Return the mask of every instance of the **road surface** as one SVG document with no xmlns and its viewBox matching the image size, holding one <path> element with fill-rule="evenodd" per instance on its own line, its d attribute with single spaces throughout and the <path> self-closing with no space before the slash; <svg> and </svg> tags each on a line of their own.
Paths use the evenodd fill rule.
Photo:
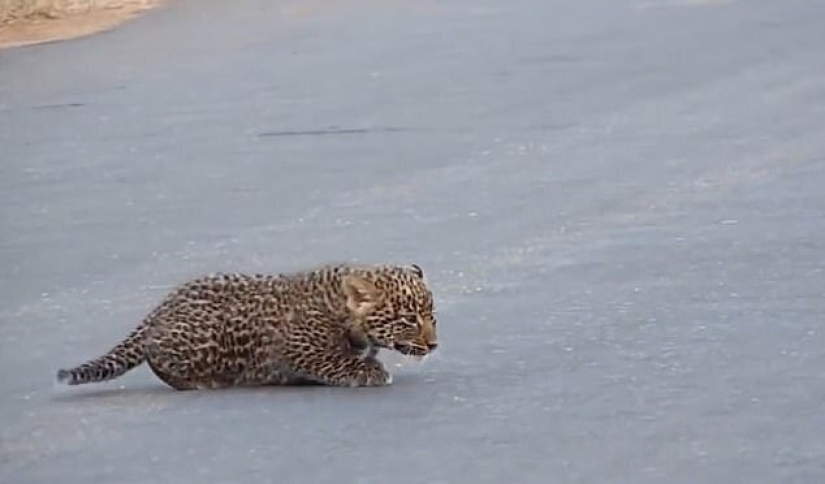
<svg viewBox="0 0 825 484">
<path fill-rule="evenodd" d="M 804 1 L 494 0 L 392 1 L 183 0 L 100 36 L 0 52 L 0 211 L 2 224 L 0 298 L 0 482 L 9 483 L 416 483 L 813 483 L 825 481 L 825 327 L 825 3 Z M 307 388 L 175 393 L 143 367 L 112 383 L 82 387 L 55 387 L 55 370 L 100 354 L 124 336 L 171 286 L 192 275 L 219 270 L 281 271 L 340 260 L 415 262 L 423 266 L 437 295 L 441 348 L 421 365 L 388 355 L 397 377 L 390 388 L 358 390 Z"/>
</svg>

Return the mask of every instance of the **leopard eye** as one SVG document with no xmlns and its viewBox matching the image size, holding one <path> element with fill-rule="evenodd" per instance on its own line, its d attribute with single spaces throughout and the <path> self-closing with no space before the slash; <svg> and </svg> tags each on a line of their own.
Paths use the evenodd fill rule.
<svg viewBox="0 0 825 484">
<path fill-rule="evenodd" d="M 407 324 L 416 326 L 416 327 L 420 326 L 419 318 L 418 318 L 416 314 L 408 313 L 410 314 L 405 314 L 401 316 L 401 320 L 402 318 Z"/>
</svg>

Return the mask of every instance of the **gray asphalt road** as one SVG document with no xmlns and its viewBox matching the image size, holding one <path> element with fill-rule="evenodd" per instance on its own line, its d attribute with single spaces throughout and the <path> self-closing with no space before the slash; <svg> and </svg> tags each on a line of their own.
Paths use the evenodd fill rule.
<svg viewBox="0 0 825 484">
<path fill-rule="evenodd" d="M 0 483 L 107 482 L 482 483 L 611 482 L 634 483 L 812 483 L 825 481 L 825 328 L 825 33 L 825 3 L 805 1 L 495 0 L 345 1 L 195 0 L 175 2 L 117 30 L 81 40 L 0 52 L 0 212 L 2 219 L 0 298 Z M 102 353 L 127 333 L 171 286 L 192 275 L 218 270 L 283 271 L 335 260 L 417 262 L 425 268 L 438 297 L 441 349 L 421 365 L 388 356 L 389 365 L 401 364 L 392 388 L 363 390 L 314 388 L 174 393 L 143 368 L 107 385 L 55 388 L 54 370 Z"/>
</svg>

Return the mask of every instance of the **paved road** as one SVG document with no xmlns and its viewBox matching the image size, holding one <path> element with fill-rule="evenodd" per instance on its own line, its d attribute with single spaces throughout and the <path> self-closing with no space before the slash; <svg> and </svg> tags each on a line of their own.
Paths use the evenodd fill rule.
<svg viewBox="0 0 825 484">
<path fill-rule="evenodd" d="M 427 483 L 665 482 L 670 483 L 813 483 L 825 480 L 825 327 L 825 6 L 822 2 L 788 1 L 519 0 L 373 1 L 193 0 L 175 2 L 115 31 L 84 39 L 0 53 L 0 209 L 2 216 L 0 299 L 0 481 L 6 483 L 170 482 Z M 390 365 L 402 364 L 391 388 L 361 391 L 315 388 L 188 393 L 170 392 L 144 368 L 103 386 L 55 388 L 53 371 L 106 350 L 129 331 L 174 282 L 212 270 L 281 271 L 333 260 L 412 261 L 423 265 L 438 296 L 442 348 L 420 366 L 389 356 Z"/>
</svg>

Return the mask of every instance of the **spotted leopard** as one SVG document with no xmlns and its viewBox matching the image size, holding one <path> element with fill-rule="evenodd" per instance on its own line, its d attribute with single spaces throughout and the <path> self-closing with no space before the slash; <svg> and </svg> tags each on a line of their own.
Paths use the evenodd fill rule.
<svg viewBox="0 0 825 484">
<path fill-rule="evenodd" d="M 379 348 L 391 349 L 410 356 L 425 357 L 437 348 L 437 339 L 433 297 L 420 266 L 332 264 L 308 270 L 271 275 L 228 273 L 207 275 L 186 282 L 173 289 L 130 335 L 104 355 L 71 369 L 57 371 L 58 382 L 75 385 L 111 380 L 146 362 L 155 375 L 174 389 L 185 390 L 308 383 L 335 386 L 382 386 L 392 383 L 392 377 L 376 357 Z"/>
</svg>

